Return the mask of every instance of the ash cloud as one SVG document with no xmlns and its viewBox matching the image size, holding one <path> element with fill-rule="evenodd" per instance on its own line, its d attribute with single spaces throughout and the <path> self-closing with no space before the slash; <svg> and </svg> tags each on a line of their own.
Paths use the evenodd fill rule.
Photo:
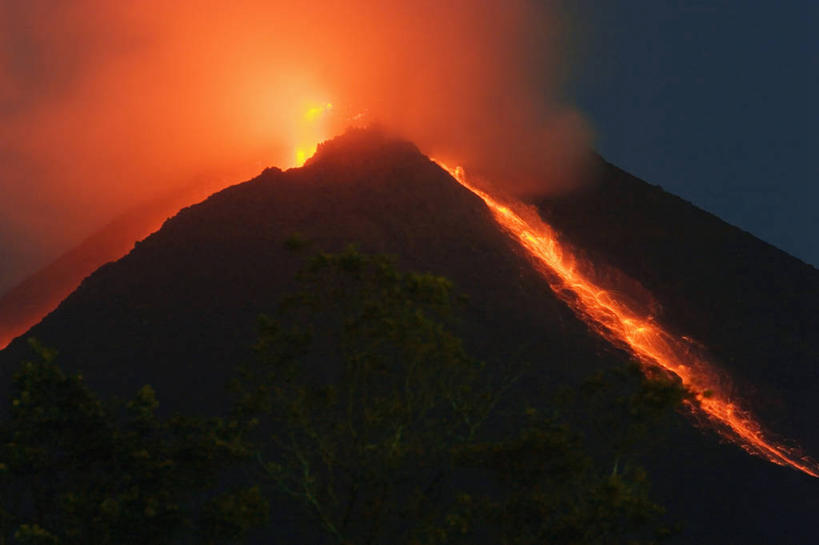
<svg viewBox="0 0 819 545">
<path fill-rule="evenodd" d="M 0 223 L 0 290 L 130 206 L 186 183 L 202 172 L 216 173 L 233 183 L 269 165 L 290 165 L 294 138 L 298 138 L 305 104 L 332 102 L 334 106 L 326 137 L 362 116 L 414 141 L 426 154 L 467 167 L 517 192 L 549 191 L 571 181 L 588 146 L 589 132 L 581 116 L 563 99 L 563 53 L 568 35 L 560 13 L 547 2 L 530 0 L 375 1 L 371 0 L 326 1 L 309 3 L 253 0 L 231 3 L 83 0 L 71 2 L 0 0 Z"/>
</svg>

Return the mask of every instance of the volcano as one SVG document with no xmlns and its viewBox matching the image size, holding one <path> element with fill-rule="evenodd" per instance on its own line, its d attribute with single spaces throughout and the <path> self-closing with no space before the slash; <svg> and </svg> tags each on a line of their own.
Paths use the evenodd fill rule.
<svg viewBox="0 0 819 545">
<path fill-rule="evenodd" d="M 187 204 L 200 200 L 221 187 L 215 180 L 201 179 L 182 188 L 177 189 L 127 210 L 77 245 L 0 296 L 0 347 L 4 347 L 15 337 L 22 334 L 52 310 L 66 297 L 77 288 L 83 279 L 103 264 L 121 257 L 129 252 L 135 241 L 158 229 L 166 219 Z"/>
<path fill-rule="evenodd" d="M 303 258 L 285 249 L 285 242 L 296 234 L 315 248 L 334 252 L 354 242 L 363 252 L 392 254 L 402 268 L 446 275 L 469 299 L 459 331 L 471 352 L 488 362 L 516 359 L 533 362 L 533 380 L 572 384 L 597 370 L 611 368 L 633 357 L 624 347 L 608 343 L 554 293 L 525 251 L 499 227 L 484 202 L 411 144 L 372 130 L 355 130 L 324 144 L 304 167 L 285 171 L 270 167 L 253 180 L 228 188 L 177 214 L 123 258 L 99 268 L 53 312 L 25 334 L 59 350 L 62 367 L 83 372 L 90 384 L 106 394 L 126 396 L 145 383 L 155 386 L 164 410 L 209 414 L 221 411 L 227 402 L 224 386 L 238 362 L 251 356 L 257 315 L 271 311 L 290 289 Z M 667 193 L 633 177 L 595 156 L 591 179 L 566 195 L 532 198 L 529 202 L 584 262 L 594 264 L 600 277 L 616 277 L 617 286 L 632 286 L 668 328 L 704 347 L 720 369 L 724 387 L 736 392 L 770 429 L 794 440 L 810 452 L 819 453 L 819 437 L 813 425 L 819 415 L 819 403 L 812 394 L 819 388 L 819 341 L 814 334 L 819 328 L 819 271 Z M 684 538 L 697 543 L 755 542 L 806 543 L 819 537 L 812 518 L 819 501 L 819 480 L 754 457 L 682 414 L 660 452 L 649 462 L 659 499 L 686 524 Z M 3 385 L 28 351 L 22 337 L 0 353 Z"/>
</svg>

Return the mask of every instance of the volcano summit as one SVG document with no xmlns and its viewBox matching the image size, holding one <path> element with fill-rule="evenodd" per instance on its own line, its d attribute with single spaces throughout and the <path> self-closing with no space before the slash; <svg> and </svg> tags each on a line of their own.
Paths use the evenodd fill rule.
<svg viewBox="0 0 819 545">
<path fill-rule="evenodd" d="M 123 258 L 98 269 L 53 312 L 27 334 L 60 351 L 60 366 L 84 373 L 90 385 L 107 394 L 125 396 L 146 383 L 156 387 L 163 410 L 217 415 L 228 403 L 224 387 L 238 362 L 251 357 L 257 315 L 271 311 L 291 288 L 303 258 L 283 247 L 295 235 L 317 249 L 334 252 L 354 243 L 364 252 L 392 254 L 402 268 L 447 276 L 468 299 L 459 331 L 469 350 L 488 363 L 520 359 L 531 363 L 525 386 L 575 384 L 596 371 L 610 369 L 633 358 L 626 346 L 612 345 L 578 317 L 565 296 L 556 296 L 524 248 L 499 228 L 485 203 L 412 145 L 371 130 L 355 130 L 322 145 L 305 167 L 283 171 L 271 167 L 249 182 L 230 187 L 177 214 Z M 819 405 L 810 394 L 819 388 L 817 322 L 811 310 L 819 307 L 819 272 L 812 268 L 672 196 L 595 158 L 593 182 L 567 195 L 530 200 L 540 215 L 556 228 L 559 237 L 606 286 L 644 286 L 626 295 L 654 308 L 659 319 L 673 331 L 697 339 L 721 367 L 720 387 L 738 396 L 773 429 L 794 438 L 811 451 L 819 453 L 819 439 L 812 423 L 819 417 Z M 698 543 L 750 542 L 803 543 L 819 537 L 812 522 L 814 507 L 819 504 L 819 483 L 810 477 L 752 457 L 682 414 L 658 453 L 648 460 L 660 499 L 687 524 L 686 538 Z M 19 338 L 0 354 L 4 386 L 27 353 L 26 344 Z"/>
</svg>

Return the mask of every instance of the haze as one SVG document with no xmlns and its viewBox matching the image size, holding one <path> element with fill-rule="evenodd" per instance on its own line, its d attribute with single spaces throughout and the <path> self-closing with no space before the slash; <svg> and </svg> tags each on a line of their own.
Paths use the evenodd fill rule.
<svg viewBox="0 0 819 545">
<path fill-rule="evenodd" d="M 0 292 L 132 205 L 190 183 L 197 175 L 215 177 L 228 185 L 250 177 L 267 165 L 294 166 L 296 147 L 331 135 L 350 123 L 377 122 L 417 143 L 425 153 L 456 161 L 530 191 L 532 181 L 556 186 L 568 180 L 589 135 L 579 115 L 561 99 L 563 67 L 556 53 L 567 42 L 556 12 L 543 2 L 510 1 L 390 2 L 365 0 L 311 3 L 258 1 L 204 6 L 198 2 L 113 2 L 93 0 L 70 2 L 0 0 Z M 305 110 L 332 102 L 332 114 L 317 127 L 305 128 Z"/>
</svg>

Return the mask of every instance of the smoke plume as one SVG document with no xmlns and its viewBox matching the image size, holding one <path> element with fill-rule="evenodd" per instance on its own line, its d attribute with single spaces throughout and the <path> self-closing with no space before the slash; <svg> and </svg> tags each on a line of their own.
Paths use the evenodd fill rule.
<svg viewBox="0 0 819 545">
<path fill-rule="evenodd" d="M 129 206 L 188 183 L 195 176 L 206 172 L 234 183 L 268 165 L 293 166 L 296 146 L 332 136 L 351 123 L 375 122 L 416 143 L 426 153 L 508 183 L 514 191 L 546 190 L 570 180 L 589 137 L 582 118 L 564 101 L 561 90 L 564 68 L 561 59 L 567 36 L 559 14 L 547 2 L 528 0 L 419 0 L 413 1 L 359 0 L 303 2 L 264 0 L 237 2 L 76 0 L 72 2 L 0 0 L 0 291 L 27 269 L 87 234 Z M 333 106 L 320 125 L 305 126 L 309 108 Z"/>
</svg>

